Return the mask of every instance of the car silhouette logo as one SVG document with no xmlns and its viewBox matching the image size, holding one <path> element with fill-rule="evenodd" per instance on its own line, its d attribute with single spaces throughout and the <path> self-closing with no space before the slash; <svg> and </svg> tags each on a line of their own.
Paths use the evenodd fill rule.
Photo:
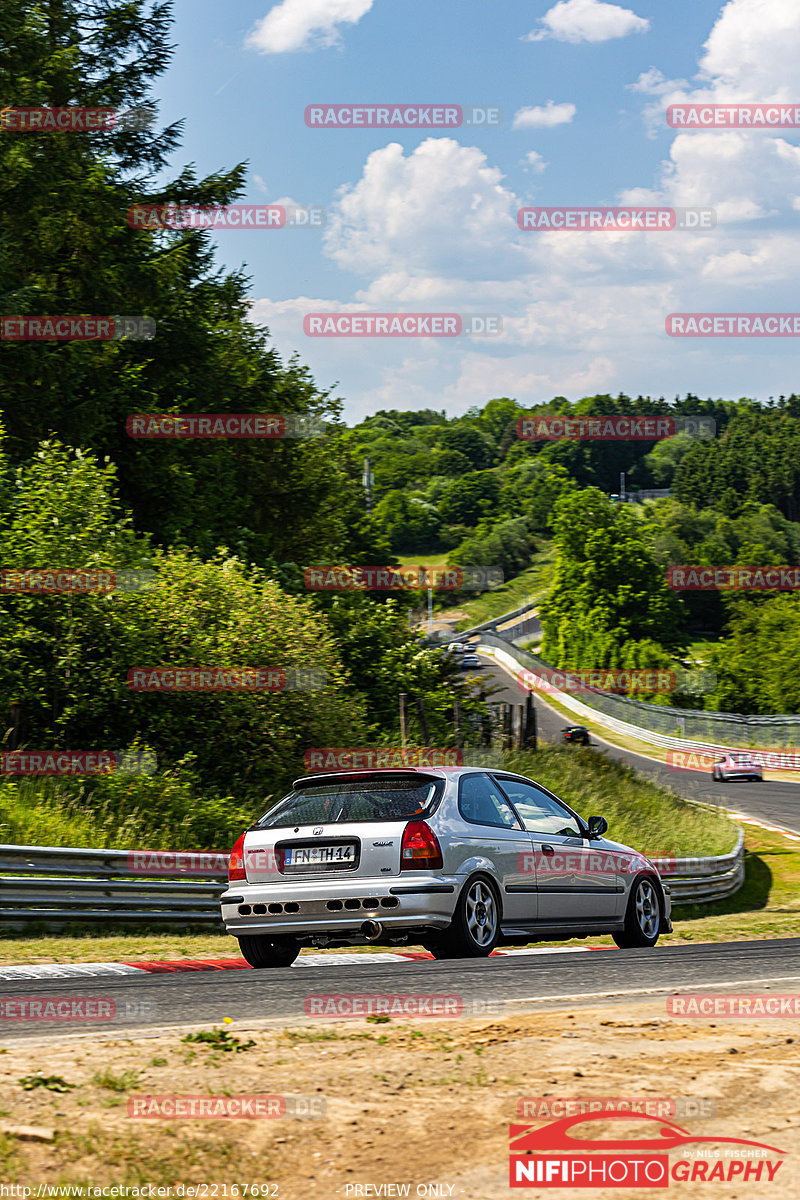
<svg viewBox="0 0 800 1200">
<path fill-rule="evenodd" d="M 323 833 L 323 827 L 316 827 L 311 831 L 315 835 L 319 835 Z"/>
<path fill-rule="evenodd" d="M 645 1114 L 629 1112 L 607 1112 L 567 1117 L 538 1128 L 528 1125 L 510 1125 L 510 1149 L 512 1154 L 523 1155 L 547 1151 L 568 1151 L 578 1153 L 599 1149 L 638 1152 L 646 1150 L 663 1152 L 687 1144 L 723 1143 L 756 1147 L 780 1154 L 787 1153 L 772 1146 L 750 1140 L 720 1136 L 696 1137 L 671 1122 Z M 570 1132 L 574 1126 L 595 1121 L 606 1121 L 616 1119 L 650 1122 L 658 1128 L 656 1137 L 648 1138 L 608 1139 L 603 1137 L 595 1139 L 575 1136 Z"/>
</svg>

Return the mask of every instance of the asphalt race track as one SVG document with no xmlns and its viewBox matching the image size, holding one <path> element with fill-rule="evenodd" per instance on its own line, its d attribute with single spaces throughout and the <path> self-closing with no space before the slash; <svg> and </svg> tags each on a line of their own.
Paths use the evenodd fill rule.
<svg viewBox="0 0 800 1200">
<path fill-rule="evenodd" d="M 772 781 L 767 777 L 762 783 L 742 782 L 713 783 L 710 774 L 671 770 L 663 764 L 642 755 L 623 750 L 604 742 L 592 732 L 592 743 L 596 751 L 623 762 L 687 798 L 719 806 L 727 810 L 749 816 L 767 825 L 773 825 L 800 835 L 800 784 Z M 527 693 L 521 689 L 510 673 L 489 658 L 484 658 L 485 666 L 475 672 L 485 679 L 490 679 L 501 688 L 491 699 L 497 702 L 521 703 Z M 570 720 L 548 706 L 537 693 L 535 699 L 539 737 L 547 741 L 559 741 L 563 728 Z"/>
<path fill-rule="evenodd" d="M 230 1017 L 234 1034 L 253 1024 L 298 1025 L 320 1020 L 305 1011 L 310 998 L 342 994 L 450 996 L 463 1000 L 463 1016 L 495 1016 L 517 1011 L 658 1000 L 679 992 L 774 990 L 775 995 L 800 991 L 800 938 L 738 943 L 665 946 L 649 950 L 601 950 L 576 954 L 552 952 L 543 955 L 456 961 L 413 960 L 393 963 L 335 965 L 329 968 L 225 971 L 190 975 L 2 981 L 0 993 L 5 1012 L 12 997 L 28 1000 L 68 997 L 112 1001 L 117 1014 L 112 1020 L 3 1020 L 3 1040 L 112 1036 L 161 1032 L 181 1026 L 208 1027 Z"/>
</svg>

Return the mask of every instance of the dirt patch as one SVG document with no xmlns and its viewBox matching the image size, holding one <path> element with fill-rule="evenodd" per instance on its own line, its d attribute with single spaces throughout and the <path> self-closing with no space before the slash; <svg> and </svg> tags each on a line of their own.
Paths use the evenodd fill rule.
<svg viewBox="0 0 800 1200">
<path fill-rule="evenodd" d="M 670 1192 L 788 1200 L 800 1193 L 800 1054 L 791 1020 L 688 1021 L 665 1017 L 664 1001 L 643 1005 L 542 1012 L 499 1019 L 372 1023 L 359 1020 L 282 1029 L 228 1026 L 234 1037 L 256 1044 L 241 1052 L 181 1039 L 180 1033 L 135 1040 L 10 1044 L 0 1058 L 0 1123 L 55 1129 L 53 1143 L 0 1138 L 0 1175 L 18 1183 L 211 1185 L 205 1196 L 231 1196 L 231 1185 L 277 1184 L 277 1200 L 405 1194 L 364 1190 L 367 1185 L 410 1184 L 409 1196 L 508 1197 L 508 1124 L 528 1122 L 538 1127 L 567 1114 L 555 1102 L 596 1097 L 649 1099 L 652 1110 L 697 1136 L 753 1139 L 787 1152 L 774 1182 L 670 1183 Z M 262 1094 L 305 1097 L 299 1110 L 326 1115 L 245 1119 L 138 1119 L 128 1116 L 128 1101 L 147 1095 L 212 1096 Z M 28 1090 L 18 1081 L 39 1074 L 76 1086 L 59 1091 L 37 1085 Z M 629 1137 L 636 1122 L 602 1121 L 604 1137 Z M 692 1099 L 696 1106 L 669 1116 L 655 1102 Z M 547 1189 L 554 1196 L 576 1195 L 574 1189 Z M 544 1098 L 549 1116 L 527 1100 Z M 633 1188 L 625 1196 L 653 1195 L 652 1191 Z M 597 1188 L 592 1196 L 620 1196 Z M 441 1190 L 418 1190 L 436 1183 Z"/>
</svg>

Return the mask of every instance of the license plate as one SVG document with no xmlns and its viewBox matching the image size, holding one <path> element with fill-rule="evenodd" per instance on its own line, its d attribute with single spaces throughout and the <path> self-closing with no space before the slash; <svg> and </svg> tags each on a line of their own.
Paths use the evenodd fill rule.
<svg viewBox="0 0 800 1200">
<path fill-rule="evenodd" d="M 311 847 L 297 847 L 285 849 L 285 867 L 292 867 L 322 865 L 349 865 L 355 863 L 355 845 L 319 845 Z"/>
</svg>

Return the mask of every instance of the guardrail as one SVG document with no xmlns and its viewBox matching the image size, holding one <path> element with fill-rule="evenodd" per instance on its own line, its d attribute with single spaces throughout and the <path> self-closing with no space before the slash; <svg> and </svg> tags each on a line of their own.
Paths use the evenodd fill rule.
<svg viewBox="0 0 800 1200">
<path fill-rule="evenodd" d="M 140 852 L 126 850 L 0 845 L 0 927 L 17 927 L 40 921 L 50 927 L 71 922 L 134 923 L 168 923 L 180 927 L 197 924 L 222 926 L 217 898 L 227 887 L 227 868 L 187 872 L 172 867 L 144 872 L 133 864 Z"/>
<path fill-rule="evenodd" d="M 75 922 L 109 925 L 154 924 L 180 929 L 197 924 L 223 929 L 217 899 L 227 886 L 227 869 L 209 869 L 200 879 L 177 868 L 149 872 L 145 877 L 130 864 L 140 852 L 109 849 L 0 845 L 0 928 L 19 929 L 36 923 L 54 931 Z M 736 847 L 728 854 L 712 858 L 669 860 L 670 869 L 660 872 L 676 903 L 707 903 L 733 894 L 744 882 L 743 835 L 740 830 Z"/>
<path fill-rule="evenodd" d="M 750 718 L 686 709 L 682 710 L 649 704 L 596 689 L 592 692 L 594 703 L 586 703 L 548 683 L 540 691 L 551 695 L 575 715 L 595 722 L 617 733 L 660 748 L 717 753 L 746 749 L 733 737 L 726 742 L 702 740 L 671 735 L 612 715 L 598 705 L 611 703 L 618 709 L 641 719 L 654 720 L 653 713 L 660 720 L 671 720 L 682 725 L 688 722 L 700 723 L 706 718 L 724 718 L 739 722 L 742 727 L 748 721 L 754 728 L 759 721 L 761 728 L 768 727 L 771 720 L 783 722 L 785 726 L 791 721 L 798 731 L 790 745 L 796 745 L 800 736 L 800 717 Z M 536 692 L 536 676 L 547 664 L 503 637 L 490 633 L 482 633 L 480 648 L 494 657 L 519 679 L 524 671 L 527 690 Z M 792 769 L 791 765 L 781 769 Z"/>
</svg>

